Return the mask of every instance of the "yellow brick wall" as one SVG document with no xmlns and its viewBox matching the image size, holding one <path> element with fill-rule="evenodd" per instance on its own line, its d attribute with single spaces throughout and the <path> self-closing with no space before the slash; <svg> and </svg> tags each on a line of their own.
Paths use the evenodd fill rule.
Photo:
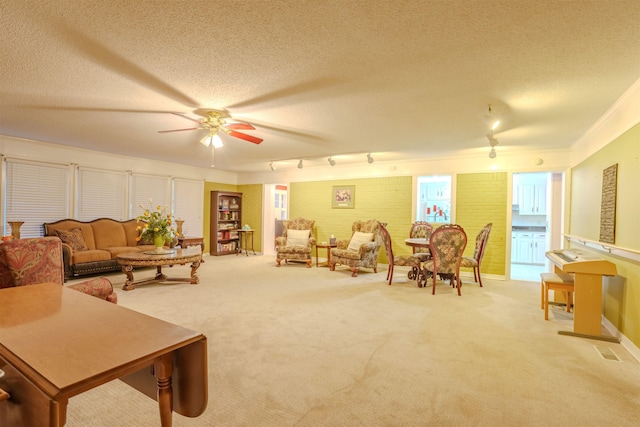
<svg viewBox="0 0 640 427">
<path fill-rule="evenodd" d="M 373 218 L 386 223 L 392 238 L 394 254 L 411 253 L 410 248 L 404 244 L 404 239 L 408 237 L 412 219 L 412 178 L 409 176 L 399 177 L 365 178 L 361 179 L 290 183 L 290 205 L 289 218 L 303 217 L 316 220 L 315 236 L 318 242 L 328 241 L 332 233 L 338 240 L 350 239 L 352 223 L 357 220 L 365 220 Z M 355 185 L 355 207 L 351 209 L 332 209 L 332 187 L 345 185 Z M 383 248 L 380 252 L 380 262 L 387 263 L 386 253 Z"/>
<path fill-rule="evenodd" d="M 456 222 L 464 228 L 467 234 L 468 240 L 465 256 L 473 256 L 476 236 L 483 226 L 491 222 L 493 225 L 483 259 L 481 269 L 483 273 L 501 275 L 505 275 L 506 253 L 507 207 L 508 177 L 506 172 L 459 174 L 456 180 Z"/>
<path fill-rule="evenodd" d="M 254 250 L 257 252 L 262 251 L 261 242 L 263 218 L 262 210 L 263 206 L 263 184 L 252 184 L 250 185 L 237 185 L 237 191 L 243 193 L 242 204 L 242 223 L 240 226 L 247 224 L 254 230 Z"/>
</svg>

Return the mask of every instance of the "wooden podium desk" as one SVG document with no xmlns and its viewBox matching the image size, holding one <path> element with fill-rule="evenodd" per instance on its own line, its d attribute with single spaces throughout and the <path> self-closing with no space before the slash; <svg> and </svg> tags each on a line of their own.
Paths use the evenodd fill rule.
<svg viewBox="0 0 640 427">
<path fill-rule="evenodd" d="M 160 426 L 172 426 L 172 411 L 188 417 L 196 417 L 203 413 L 207 404 L 207 354 L 206 337 L 202 334 L 93 297 L 57 284 L 46 283 L 5 289 L 0 289 L 0 367 L 6 374 L 0 381 L 0 388 L 11 395 L 8 400 L 0 401 L 0 426 L 21 426 L 25 427 L 64 426 L 69 398 L 118 378 L 159 402 Z"/>
</svg>

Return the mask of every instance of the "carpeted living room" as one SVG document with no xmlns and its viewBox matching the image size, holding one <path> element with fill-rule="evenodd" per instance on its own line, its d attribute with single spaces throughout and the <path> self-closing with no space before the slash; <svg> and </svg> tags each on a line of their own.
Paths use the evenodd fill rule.
<svg viewBox="0 0 640 427">
<path fill-rule="evenodd" d="M 620 344 L 560 335 L 556 332 L 571 329 L 572 317 L 556 306 L 545 322 L 540 305 L 540 283 L 484 278 L 482 289 L 467 276 L 463 277 L 462 296 L 442 282 L 437 285 L 435 295 L 406 278 L 407 268 L 397 267 L 392 286 L 386 285 L 386 265 L 379 265 L 377 273 L 365 268 L 354 278 L 348 268 L 339 266 L 334 270 L 291 262 L 277 269 L 274 255 L 207 257 L 198 270 L 199 284 L 152 284 L 123 292 L 124 273 L 107 274 L 117 292 L 119 305 L 204 333 L 208 340 L 208 409 L 197 419 L 173 414 L 174 426 L 433 426 L 502 425 L 536 426 L 573 425 L 635 425 L 640 413 L 640 370 L 637 362 Z M 117 379 L 69 399 L 67 426 L 142 426 L 159 425 L 158 404 Z M 137 271 L 139 277 L 155 274 L 153 269 Z"/>
</svg>

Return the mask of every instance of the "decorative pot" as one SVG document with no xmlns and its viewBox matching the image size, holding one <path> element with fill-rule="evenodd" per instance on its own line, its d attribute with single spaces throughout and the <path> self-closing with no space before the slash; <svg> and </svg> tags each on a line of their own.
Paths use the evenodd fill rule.
<svg viewBox="0 0 640 427">
<path fill-rule="evenodd" d="M 165 243 L 165 239 L 163 235 L 158 233 L 157 233 L 153 235 L 153 243 L 156 248 L 156 251 L 162 251 L 163 247 Z"/>
<path fill-rule="evenodd" d="M 14 239 L 19 239 L 20 237 L 20 227 L 25 223 L 22 221 L 11 221 L 7 222 L 11 228 L 12 232 L 11 234 Z"/>
<path fill-rule="evenodd" d="M 177 219 L 175 220 L 176 224 L 176 237 L 184 237 L 183 230 L 182 232 L 183 223 L 186 221 L 179 219 Z"/>
</svg>

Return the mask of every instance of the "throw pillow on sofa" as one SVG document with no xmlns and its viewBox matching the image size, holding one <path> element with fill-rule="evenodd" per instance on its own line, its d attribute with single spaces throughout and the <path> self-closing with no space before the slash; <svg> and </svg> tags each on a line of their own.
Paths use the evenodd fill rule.
<svg viewBox="0 0 640 427">
<path fill-rule="evenodd" d="M 306 246 L 308 243 L 310 234 L 310 230 L 302 230 L 289 229 L 287 232 L 287 241 L 286 246 Z"/>
<path fill-rule="evenodd" d="M 373 233 L 365 233 L 357 231 L 353 235 L 351 240 L 347 249 L 353 251 L 359 251 L 360 247 L 364 243 L 368 243 L 373 241 Z"/>
<path fill-rule="evenodd" d="M 59 237 L 62 242 L 71 246 L 73 250 L 78 251 L 84 251 L 88 250 L 82 232 L 81 228 L 75 228 L 68 230 L 55 230 L 56 235 Z"/>
</svg>

